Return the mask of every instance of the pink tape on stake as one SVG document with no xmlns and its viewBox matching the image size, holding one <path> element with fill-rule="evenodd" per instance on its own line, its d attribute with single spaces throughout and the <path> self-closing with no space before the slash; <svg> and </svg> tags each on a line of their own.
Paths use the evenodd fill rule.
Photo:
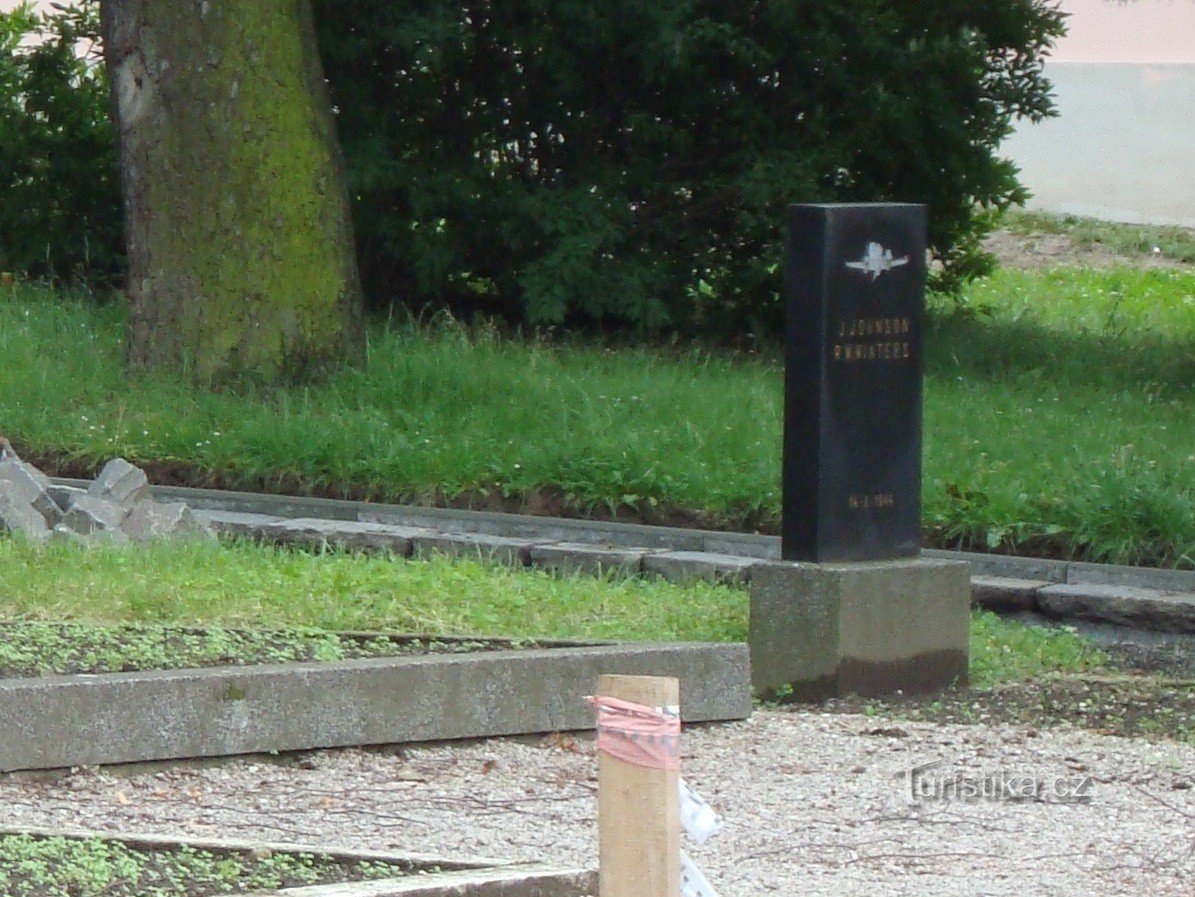
<svg viewBox="0 0 1195 897">
<path fill-rule="evenodd" d="M 597 746 L 600 751 L 631 764 L 649 768 L 678 771 L 680 766 L 680 719 L 657 709 L 615 698 L 600 696 L 589 696 L 585 699 L 595 705 L 598 711 L 598 729 Z"/>
</svg>

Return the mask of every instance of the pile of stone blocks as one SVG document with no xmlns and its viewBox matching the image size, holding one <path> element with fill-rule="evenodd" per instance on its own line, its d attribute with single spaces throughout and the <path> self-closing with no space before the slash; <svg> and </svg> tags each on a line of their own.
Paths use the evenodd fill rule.
<svg viewBox="0 0 1195 897">
<path fill-rule="evenodd" d="M 0 533 L 14 533 L 34 542 L 43 543 L 55 538 L 86 542 L 145 543 L 159 538 L 182 537 L 215 538 L 210 528 L 182 503 L 159 504 L 153 501 L 146 473 L 123 459 L 111 460 L 88 489 L 55 485 L 36 467 L 20 459 L 9 443 L 0 437 Z"/>
</svg>

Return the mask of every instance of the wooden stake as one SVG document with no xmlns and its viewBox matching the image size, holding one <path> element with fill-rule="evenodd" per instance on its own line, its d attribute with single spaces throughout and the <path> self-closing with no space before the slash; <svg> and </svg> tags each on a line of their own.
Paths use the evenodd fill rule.
<svg viewBox="0 0 1195 897">
<path fill-rule="evenodd" d="M 600 897 L 680 897 L 680 828 L 677 772 L 637 766 L 599 752 L 599 785 Z M 679 681 L 673 678 L 603 675 L 598 679 L 597 694 L 653 707 L 679 706 Z"/>
</svg>

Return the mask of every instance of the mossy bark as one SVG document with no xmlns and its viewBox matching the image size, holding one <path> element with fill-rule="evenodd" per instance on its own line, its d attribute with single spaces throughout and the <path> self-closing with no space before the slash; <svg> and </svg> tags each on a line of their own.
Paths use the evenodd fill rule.
<svg viewBox="0 0 1195 897">
<path fill-rule="evenodd" d="M 246 374 L 267 379 L 305 372 L 343 357 L 361 336 L 361 297 L 346 187 L 331 105 L 316 45 L 310 0 L 104 0 L 104 35 L 125 207 L 131 313 L 128 357 L 131 364 L 182 367 L 204 382 Z"/>
</svg>

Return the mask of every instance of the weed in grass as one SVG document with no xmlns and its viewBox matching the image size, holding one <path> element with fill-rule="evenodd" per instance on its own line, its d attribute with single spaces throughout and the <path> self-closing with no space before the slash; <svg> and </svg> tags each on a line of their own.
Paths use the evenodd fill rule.
<svg viewBox="0 0 1195 897">
<path fill-rule="evenodd" d="M 343 634 L 308 628 L 228 629 L 216 626 L 199 628 L 149 624 L 126 624 L 117 626 L 0 620 L 0 678 L 23 678 L 53 675 L 96 674 L 135 671 L 308 662 L 328 662 L 366 658 L 481 651 L 507 647 L 506 643 L 374 635 Z"/>
<path fill-rule="evenodd" d="M 971 685 L 978 689 L 988 689 L 1002 682 L 1033 679 L 1048 673 L 1075 673 L 1096 670 L 1110 662 L 1107 655 L 1073 630 L 1062 628 L 1032 627 L 1004 620 L 988 611 L 973 614 L 970 647 L 971 651 L 969 675 Z"/>
</svg>

